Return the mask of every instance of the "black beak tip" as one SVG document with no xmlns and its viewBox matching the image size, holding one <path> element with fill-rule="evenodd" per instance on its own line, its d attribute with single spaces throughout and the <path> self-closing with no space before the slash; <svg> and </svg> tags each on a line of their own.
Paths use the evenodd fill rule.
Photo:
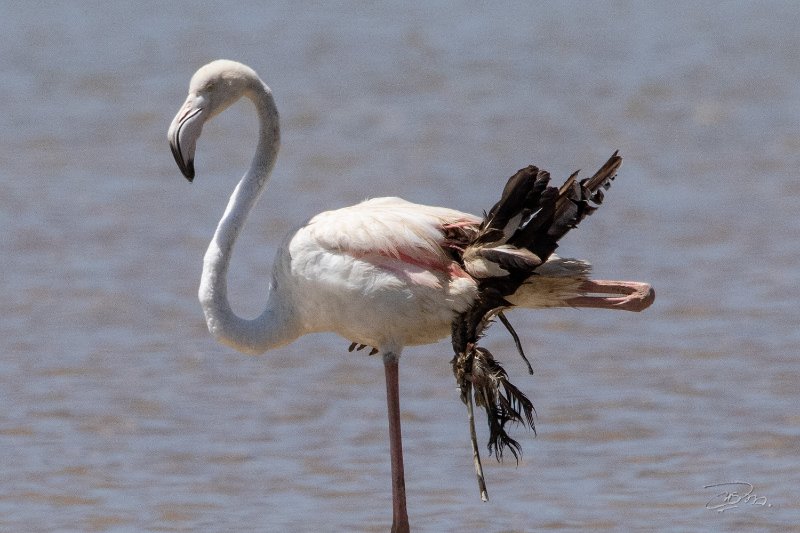
<svg viewBox="0 0 800 533">
<path fill-rule="evenodd" d="M 184 177 L 190 182 L 193 181 L 195 174 L 193 158 L 187 161 L 183 160 L 177 141 L 170 143 L 171 150 L 175 161 Z"/>
<path fill-rule="evenodd" d="M 195 171 L 194 167 L 193 160 L 191 160 L 186 163 L 186 165 L 181 168 L 183 174 L 187 180 L 192 183 L 195 176 Z"/>
</svg>

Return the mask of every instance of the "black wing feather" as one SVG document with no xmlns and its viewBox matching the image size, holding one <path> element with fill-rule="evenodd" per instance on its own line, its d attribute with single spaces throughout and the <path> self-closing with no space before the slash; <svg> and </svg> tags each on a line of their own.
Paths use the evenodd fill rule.
<svg viewBox="0 0 800 533">
<path fill-rule="evenodd" d="M 560 188 L 551 186 L 549 173 L 532 165 L 521 169 L 508 180 L 499 201 L 489 210 L 473 239 L 465 247 L 461 257 L 477 257 L 496 264 L 505 274 L 480 278 L 478 296 L 472 307 L 457 317 L 452 324 L 452 340 L 455 356 L 451 362 L 462 399 L 465 403 L 473 393 L 477 404 L 485 409 L 490 430 L 489 451 L 501 460 L 505 448 L 518 458 L 522 447 L 505 432 L 508 422 L 524 423 L 534 429 L 533 406 L 527 397 L 509 381 L 506 372 L 489 351 L 476 345 L 492 319 L 510 305 L 506 298 L 515 292 L 557 248 L 559 240 L 599 206 L 622 161 L 616 151 L 603 166 L 590 178 L 578 181 L 578 172 L 573 173 Z M 520 353 L 527 363 L 517 339 Z"/>
</svg>

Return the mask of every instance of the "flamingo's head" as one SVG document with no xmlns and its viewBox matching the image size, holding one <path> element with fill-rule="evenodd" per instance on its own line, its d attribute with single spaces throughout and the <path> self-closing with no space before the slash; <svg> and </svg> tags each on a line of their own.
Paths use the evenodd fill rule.
<svg viewBox="0 0 800 533">
<path fill-rule="evenodd" d="M 243 96 L 249 95 L 256 85 L 263 83 L 251 68 L 238 62 L 226 60 L 216 60 L 200 68 L 191 79 L 188 97 L 173 120 L 168 131 L 168 138 L 173 155 L 183 175 L 191 182 L 194 177 L 194 158 L 197 140 L 200 136 L 204 123 L 223 111 Z"/>
</svg>

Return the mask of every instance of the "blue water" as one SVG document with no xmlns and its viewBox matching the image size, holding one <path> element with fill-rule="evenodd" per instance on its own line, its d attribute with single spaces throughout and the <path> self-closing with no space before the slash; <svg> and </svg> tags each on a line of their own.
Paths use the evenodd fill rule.
<svg viewBox="0 0 800 533">
<path fill-rule="evenodd" d="M 649 281 L 657 290 L 656 304 L 642 315 L 571 309 L 511 314 L 537 373 L 529 378 L 506 336 L 496 330 L 486 341 L 536 404 L 538 437 L 518 432 L 525 454 L 519 465 L 484 460 L 491 502 L 481 504 L 472 468 L 465 412 L 453 385 L 449 343 L 406 350 L 401 363 L 402 410 L 410 520 L 416 531 L 788 530 L 800 521 L 800 439 L 799 280 L 800 44 L 796 3 L 589 3 L 469 5 L 434 2 L 389 7 L 357 3 L 248 3 L 6 3 L 0 22 L 0 241 L 0 294 L 0 531 L 387 531 L 390 521 L 389 463 L 382 365 L 333 335 L 313 335 L 255 359 L 217 345 L 207 333 L 195 295 L 203 251 L 236 179 L 245 169 L 254 148 L 255 120 L 246 104 L 236 106 L 203 129 L 192 186 L 181 177 L 166 143 L 166 130 L 197 67 L 218 57 L 251 64 L 274 89 L 283 121 L 283 147 L 274 179 L 245 230 L 232 264 L 231 297 L 238 312 L 253 315 L 261 309 L 274 250 L 287 230 L 318 211 L 385 194 L 479 213 L 491 205 L 509 174 L 532 162 L 564 177 L 579 167 L 589 173 L 618 148 L 626 163 L 600 211 L 564 240 L 559 253 L 591 260 L 597 277 Z M 721 513 L 707 508 L 724 488 L 704 486 L 737 481 L 750 482 L 757 497 Z"/>
</svg>

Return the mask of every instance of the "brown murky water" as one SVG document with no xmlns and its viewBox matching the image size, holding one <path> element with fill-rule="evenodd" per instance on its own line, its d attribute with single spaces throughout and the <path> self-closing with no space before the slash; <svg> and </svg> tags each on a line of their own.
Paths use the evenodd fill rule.
<svg viewBox="0 0 800 533">
<path fill-rule="evenodd" d="M 258 313 L 275 249 L 285 231 L 320 210 L 386 194 L 478 212 L 492 205 L 507 176 L 532 161 L 563 177 L 576 168 L 593 169 L 618 147 L 627 160 L 601 211 L 562 243 L 561 253 L 591 259 L 599 276 L 651 281 L 659 292 L 655 306 L 641 315 L 571 310 L 512 313 L 537 372 L 530 378 L 499 330 L 487 339 L 537 405 L 539 437 L 520 434 L 526 455 L 519 464 L 486 462 L 491 503 L 480 503 L 471 465 L 466 419 L 449 371 L 449 343 L 407 350 L 401 368 L 407 484 L 412 525 L 419 531 L 648 530 L 788 530 L 800 521 L 800 282 L 800 180 L 800 60 L 799 6 L 793 2 L 651 6 L 647 3 L 530 5 L 456 7 L 446 2 L 390 8 L 355 2 L 322 8 L 290 2 L 259 8 L 236 3 L 111 5 L 78 2 L 6 5 L 0 23 L 0 216 L 2 221 L 0 355 L 0 531 L 386 531 L 391 517 L 382 366 L 377 359 L 346 352 L 347 341 L 328 335 L 311 336 L 260 358 L 247 358 L 216 344 L 206 332 L 195 296 L 202 254 L 227 197 L 254 149 L 255 121 L 243 103 L 207 127 L 198 151 L 198 177 L 191 187 L 179 176 L 166 143 L 166 130 L 196 67 L 219 56 L 244 61 L 261 73 L 276 93 L 284 124 L 284 146 L 273 182 L 245 232 L 232 265 L 232 296 L 242 314 Z M 733 482 L 752 483 L 750 499 L 719 513 L 720 494 L 746 494 L 746 485 L 705 486 Z"/>
</svg>

